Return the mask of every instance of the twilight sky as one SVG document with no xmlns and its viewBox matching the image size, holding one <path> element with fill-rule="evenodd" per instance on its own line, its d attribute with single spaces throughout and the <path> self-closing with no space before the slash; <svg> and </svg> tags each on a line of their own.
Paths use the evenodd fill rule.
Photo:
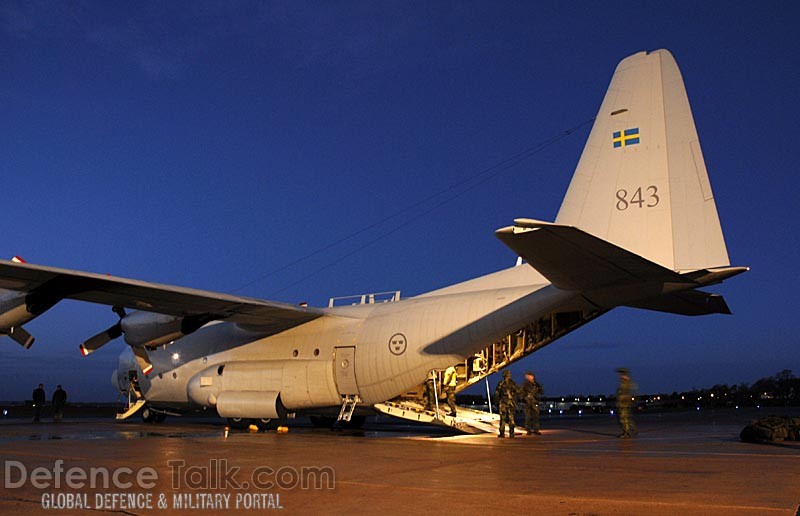
<svg viewBox="0 0 800 516">
<path fill-rule="evenodd" d="M 553 220 L 589 132 L 588 125 L 512 167 L 502 167 L 487 182 L 464 181 L 595 116 L 618 60 L 641 50 L 671 49 L 683 73 L 733 265 L 751 265 L 752 271 L 712 290 L 724 294 L 735 315 L 692 318 L 620 308 L 527 359 L 513 371 L 535 368 L 549 395 L 613 391 L 615 366 L 628 365 L 643 392 L 680 390 L 720 383 L 750 382 L 788 367 L 800 374 L 800 346 L 795 331 L 798 296 L 798 135 L 800 76 L 800 4 L 793 2 L 274 2 L 5 2 L 0 5 L 0 173 L 4 193 L 1 256 L 21 255 L 30 262 L 283 301 L 325 305 L 329 296 L 396 290 L 410 296 L 512 265 L 515 257 L 492 233 L 518 216 Z M 79 357 L 78 344 L 117 320 L 108 307 L 64 302 L 26 327 L 38 340 L 28 352 L 6 337 L 0 340 L 0 400 L 28 398 L 35 383 L 63 384 L 74 400 L 114 400 L 109 378 L 124 344 L 121 339 L 88 358 Z"/>
</svg>

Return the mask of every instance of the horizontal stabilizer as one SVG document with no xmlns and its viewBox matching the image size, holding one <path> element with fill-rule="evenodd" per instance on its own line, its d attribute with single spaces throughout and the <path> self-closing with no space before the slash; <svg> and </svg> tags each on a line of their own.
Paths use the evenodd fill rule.
<svg viewBox="0 0 800 516">
<path fill-rule="evenodd" d="M 665 295 L 655 298 L 626 304 L 626 306 L 643 309 L 677 314 L 681 315 L 694 316 L 716 314 L 732 314 L 723 297 L 717 294 L 710 293 L 694 290 L 689 290 Z"/>
<path fill-rule="evenodd" d="M 561 290 L 589 291 L 603 288 L 648 283 L 686 285 L 697 285 L 693 280 L 574 227 L 558 225 L 529 219 L 517 219 L 514 226 L 503 228 L 496 232 L 497 237 Z"/>
</svg>

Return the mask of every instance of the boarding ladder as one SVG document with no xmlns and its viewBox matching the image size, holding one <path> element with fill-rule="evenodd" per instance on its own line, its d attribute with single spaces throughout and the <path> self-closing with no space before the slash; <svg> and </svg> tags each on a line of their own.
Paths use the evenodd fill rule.
<svg viewBox="0 0 800 516">
<path fill-rule="evenodd" d="M 348 422 L 350 421 L 354 412 L 356 406 L 361 400 L 358 395 L 345 395 L 343 398 L 343 402 L 338 416 L 337 421 L 341 421 Z"/>
<path fill-rule="evenodd" d="M 146 403 L 146 399 L 143 396 L 139 388 L 138 378 L 132 373 L 128 373 L 131 374 L 131 379 L 127 390 L 121 391 L 121 395 L 126 397 L 125 401 L 117 412 L 116 417 L 117 420 L 123 420 L 128 418 L 143 408 Z"/>
<path fill-rule="evenodd" d="M 605 310 L 596 309 L 577 311 L 553 311 L 533 321 L 516 331 L 480 350 L 473 355 L 454 365 L 457 372 L 457 384 L 455 388 L 456 394 L 485 379 L 489 376 L 524 358 L 603 314 Z M 497 431 L 499 418 L 496 414 L 459 407 L 455 418 L 450 417 L 440 407 L 441 401 L 437 399 L 436 410 L 426 412 L 424 400 L 425 387 L 424 382 L 415 388 L 389 401 L 376 405 L 375 409 L 382 413 L 410 420 L 449 426 L 468 433 Z M 441 398 L 441 387 L 444 370 L 436 370 L 432 372 L 435 378 L 435 390 L 437 398 Z"/>
</svg>

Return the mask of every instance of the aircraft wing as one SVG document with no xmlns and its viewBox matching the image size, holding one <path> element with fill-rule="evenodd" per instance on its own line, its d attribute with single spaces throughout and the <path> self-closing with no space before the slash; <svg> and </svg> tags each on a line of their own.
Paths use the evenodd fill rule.
<svg viewBox="0 0 800 516">
<path fill-rule="evenodd" d="M 27 293 L 27 303 L 40 303 L 45 309 L 61 299 L 70 299 L 178 316 L 205 315 L 214 320 L 223 320 L 275 329 L 287 329 L 323 316 L 322 310 L 288 304 L 193 289 L 146 282 L 105 275 L 0 260 L 0 288 Z"/>
<path fill-rule="evenodd" d="M 517 219 L 514 226 L 500 229 L 496 233 L 497 237 L 549 280 L 558 288 L 565 290 L 589 291 L 614 286 L 631 285 L 641 283 L 669 283 L 691 285 L 698 285 L 695 281 L 604 240 L 576 228 L 528 219 Z"/>
</svg>

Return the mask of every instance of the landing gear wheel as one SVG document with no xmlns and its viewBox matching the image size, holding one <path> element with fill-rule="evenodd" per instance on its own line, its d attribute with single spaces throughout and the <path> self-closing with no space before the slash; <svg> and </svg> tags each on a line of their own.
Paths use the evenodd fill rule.
<svg viewBox="0 0 800 516">
<path fill-rule="evenodd" d="M 238 429 L 247 429 L 250 423 L 249 420 L 242 418 L 227 418 L 228 424 L 231 428 Z"/>
<path fill-rule="evenodd" d="M 357 429 L 361 428 L 364 424 L 366 420 L 366 416 L 360 415 L 353 415 L 349 421 L 340 421 L 342 428 L 351 429 Z"/>
<path fill-rule="evenodd" d="M 155 421 L 157 417 L 157 414 L 151 410 L 149 406 L 144 406 L 141 410 L 141 415 L 143 422 L 147 423 L 151 423 Z"/>
<path fill-rule="evenodd" d="M 332 428 L 336 422 L 336 418 L 329 416 L 310 416 L 310 420 L 312 424 L 315 428 Z"/>
<path fill-rule="evenodd" d="M 255 425 L 261 430 L 274 430 L 279 426 L 280 422 L 278 419 L 261 418 L 259 419 L 254 419 L 249 422 Z"/>
</svg>

